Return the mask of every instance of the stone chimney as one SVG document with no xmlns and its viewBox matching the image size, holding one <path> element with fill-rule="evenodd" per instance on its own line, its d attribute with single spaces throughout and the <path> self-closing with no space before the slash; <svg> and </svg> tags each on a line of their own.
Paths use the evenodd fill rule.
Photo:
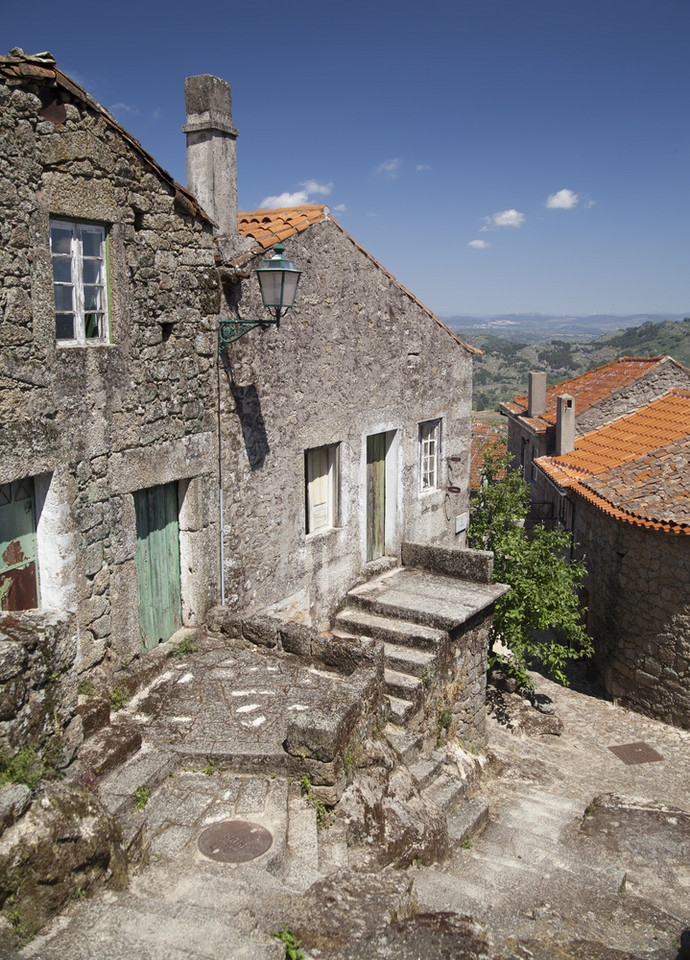
<svg viewBox="0 0 690 960">
<path fill-rule="evenodd" d="M 535 417 L 540 416 L 546 413 L 546 372 L 530 372 L 528 384 L 528 417 Z"/>
<path fill-rule="evenodd" d="M 187 124 L 182 128 L 187 140 L 187 187 L 197 198 L 204 209 L 217 224 L 215 231 L 217 237 L 238 237 L 236 140 L 239 132 L 232 125 L 230 85 L 224 80 L 208 74 L 189 77 L 185 80 L 185 101 Z"/>
<path fill-rule="evenodd" d="M 574 398 L 566 394 L 558 396 L 557 401 L 556 442 L 556 448 L 555 455 L 559 456 L 573 451 L 575 447 L 575 409 Z"/>
</svg>

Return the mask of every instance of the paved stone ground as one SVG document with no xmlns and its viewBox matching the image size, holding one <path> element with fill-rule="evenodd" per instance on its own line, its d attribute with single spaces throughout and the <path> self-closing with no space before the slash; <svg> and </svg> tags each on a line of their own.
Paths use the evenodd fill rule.
<svg viewBox="0 0 690 960">
<path fill-rule="evenodd" d="M 690 733 L 635 714 L 600 698 L 594 686 L 581 682 L 578 689 L 564 689 L 538 676 L 539 691 L 554 701 L 563 724 L 563 735 L 517 735 L 496 719 L 504 714 L 505 698 L 498 694 L 489 724 L 493 762 L 477 793 L 491 804 L 488 828 L 469 849 L 459 850 L 446 864 L 416 871 L 415 886 L 420 908 L 471 913 L 490 928 L 498 950 L 509 952 L 519 941 L 541 957 L 544 943 L 593 941 L 635 953 L 651 951 L 674 960 L 683 931 L 690 931 L 690 859 L 688 847 L 673 849 L 651 815 L 614 843 L 618 821 L 608 825 L 610 835 L 584 836 L 580 828 L 585 811 L 596 796 L 607 793 L 676 807 L 690 814 Z M 661 761 L 626 766 L 608 747 L 644 741 L 663 757 Z M 553 948 L 543 956 L 576 956 Z"/>
<path fill-rule="evenodd" d="M 337 713 L 339 701 L 345 698 L 346 688 L 342 675 L 302 663 L 291 655 L 273 656 L 237 642 L 207 638 L 198 641 L 198 651 L 188 658 L 170 661 L 170 667 L 155 683 L 137 696 L 122 714 L 140 724 L 145 741 L 183 756 L 209 757 L 239 763 L 246 757 L 246 768 L 258 763 L 273 773 L 285 768 L 287 757 L 282 747 L 290 717 L 307 712 Z"/>
<path fill-rule="evenodd" d="M 630 956 L 675 960 L 681 935 L 690 927 L 690 857 L 664 844 L 668 837 L 651 826 L 615 848 L 616 821 L 606 836 L 584 836 L 580 827 L 585 810 L 597 794 L 610 792 L 674 806 L 690 813 L 690 733 L 639 716 L 598 698 L 595 690 L 564 690 L 539 677 L 539 689 L 554 700 L 565 727 L 561 736 L 525 736 L 511 732 L 492 716 L 489 745 L 495 761 L 477 790 L 491 806 L 489 825 L 468 849 L 458 849 L 444 865 L 411 869 L 404 875 L 413 880 L 418 909 L 472 913 L 489 927 L 498 957 L 625 959 Z M 161 780 L 142 814 L 151 844 L 149 865 L 138 870 L 126 892 L 108 892 L 71 908 L 44 935 L 22 949 L 20 956 L 37 960 L 193 960 L 197 958 L 277 960 L 286 953 L 269 934 L 292 923 L 318 899 L 324 872 L 347 866 L 347 850 L 335 840 L 318 839 L 314 811 L 280 773 L 200 772 L 200 764 L 185 759 Z M 144 724 L 152 732 L 134 766 L 117 774 L 122 779 L 110 798 L 125 797 L 137 779 L 177 747 L 176 734 L 166 739 L 169 716 L 181 717 L 177 732 L 186 730 L 205 758 L 204 744 L 225 742 L 225 738 L 205 734 L 204 703 L 188 693 L 197 681 L 185 679 L 190 672 L 207 692 L 216 683 L 232 716 L 232 736 L 251 738 L 256 728 L 244 724 L 251 715 L 264 715 L 269 686 L 251 667 L 274 664 L 234 656 L 233 664 L 201 650 L 201 660 L 173 667 L 174 688 L 183 693 L 178 702 L 168 692 L 158 705 L 168 716 L 157 714 L 150 694 L 132 705 L 132 715 L 157 719 Z M 198 836 L 209 823 L 234 817 L 258 823 L 273 832 L 272 848 L 253 862 L 234 865 L 211 862 L 198 851 Z M 283 689 L 292 691 L 281 707 L 328 695 L 331 677 L 286 675 Z M 627 766 L 607 747 L 636 741 L 648 743 L 664 758 L 659 762 Z M 403 901 L 394 890 L 389 901 L 373 898 L 379 916 L 405 916 Z M 224 685 L 222 671 L 239 664 L 243 682 Z M 241 714 L 233 703 L 258 706 Z M 235 690 L 246 695 L 229 700 Z"/>
</svg>

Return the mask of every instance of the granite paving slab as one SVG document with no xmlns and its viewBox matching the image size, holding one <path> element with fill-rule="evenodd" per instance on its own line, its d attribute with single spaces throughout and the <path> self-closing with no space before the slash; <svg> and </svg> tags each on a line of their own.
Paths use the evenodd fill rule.
<svg viewBox="0 0 690 960">
<path fill-rule="evenodd" d="M 136 696 L 121 713 L 141 727 L 144 742 L 157 748 L 172 751 L 180 756 L 216 758 L 242 769 L 264 757 L 268 766 L 280 766 L 287 757 L 283 745 L 291 719 L 299 714 L 337 713 L 339 703 L 347 704 L 347 679 L 334 672 L 307 664 L 290 655 L 275 655 L 254 647 L 248 648 L 232 641 L 201 640 L 196 654 L 176 662 L 146 690 Z"/>
<path fill-rule="evenodd" d="M 437 574 L 414 568 L 397 568 L 378 578 L 351 590 L 348 595 L 350 600 L 356 602 L 377 613 L 396 618 L 408 619 L 451 632 L 491 604 L 509 589 L 505 585 L 477 583 Z"/>
</svg>

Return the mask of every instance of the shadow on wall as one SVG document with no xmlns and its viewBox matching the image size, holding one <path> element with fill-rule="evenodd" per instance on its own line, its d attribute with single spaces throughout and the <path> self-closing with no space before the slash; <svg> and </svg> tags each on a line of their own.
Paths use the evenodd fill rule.
<svg viewBox="0 0 690 960">
<path fill-rule="evenodd" d="M 227 356 L 223 353 L 223 363 L 228 380 L 229 387 L 235 402 L 235 409 L 241 425 L 245 448 L 249 464 L 252 471 L 262 468 L 267 455 L 270 449 L 259 396 L 255 384 L 239 385 L 234 382 L 231 366 Z"/>
</svg>

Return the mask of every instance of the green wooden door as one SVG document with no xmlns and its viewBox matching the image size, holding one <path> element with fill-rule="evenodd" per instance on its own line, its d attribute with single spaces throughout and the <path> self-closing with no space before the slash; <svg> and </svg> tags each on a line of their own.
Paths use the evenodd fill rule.
<svg viewBox="0 0 690 960">
<path fill-rule="evenodd" d="M 39 600 L 34 485 L 32 477 L 0 485 L 0 609 L 15 611 L 37 608 Z"/>
<path fill-rule="evenodd" d="M 137 491 L 134 495 L 137 535 L 136 563 L 139 600 L 139 618 L 143 653 L 170 637 L 182 625 L 181 608 L 178 507 L 177 484 L 173 483 Z"/>
<path fill-rule="evenodd" d="M 373 560 L 384 555 L 385 549 L 385 468 L 386 434 L 382 433 L 367 437 L 367 561 Z"/>
</svg>

